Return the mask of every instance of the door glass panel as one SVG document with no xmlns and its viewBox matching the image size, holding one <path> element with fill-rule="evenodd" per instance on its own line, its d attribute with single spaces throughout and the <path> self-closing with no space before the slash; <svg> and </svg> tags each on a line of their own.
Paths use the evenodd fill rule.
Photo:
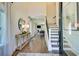
<svg viewBox="0 0 79 59">
<path fill-rule="evenodd" d="M 5 18 L 5 13 L 1 8 L 0 11 L 0 44 L 4 43 L 5 42 L 6 34 L 6 18 L 5 20 L 6 16 Z"/>
<path fill-rule="evenodd" d="M 79 31 L 78 26 L 77 13 L 77 3 L 73 2 L 67 2 L 69 3 L 65 2 L 67 3 L 63 3 L 63 19 L 62 17 L 63 21 L 63 48 L 66 54 L 71 55 L 79 55 Z"/>
<path fill-rule="evenodd" d="M 2 28 L 1 22 L 3 22 L 1 20 L 2 16 L 2 12 L 0 10 L 0 44 L 1 42 L 2 34 L 1 36 L 2 30 L 1 32 Z"/>
</svg>

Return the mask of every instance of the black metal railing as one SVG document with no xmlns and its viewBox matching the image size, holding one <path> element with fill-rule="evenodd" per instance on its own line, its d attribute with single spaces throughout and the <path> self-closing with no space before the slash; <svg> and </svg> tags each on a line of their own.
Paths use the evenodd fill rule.
<svg viewBox="0 0 79 59">
<path fill-rule="evenodd" d="M 47 20 L 47 16 L 46 18 L 46 22 L 47 32 L 49 38 L 49 29 Z"/>
<path fill-rule="evenodd" d="M 63 29 L 62 22 L 62 2 L 60 2 L 59 5 L 59 54 L 62 55 L 63 55 L 63 30 L 62 27 Z"/>
</svg>

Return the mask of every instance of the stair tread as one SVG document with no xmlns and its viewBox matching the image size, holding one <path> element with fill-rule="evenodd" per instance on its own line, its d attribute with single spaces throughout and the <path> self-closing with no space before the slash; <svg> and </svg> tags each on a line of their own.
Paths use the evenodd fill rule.
<svg viewBox="0 0 79 59">
<path fill-rule="evenodd" d="M 58 35 L 59 36 L 57 32 L 57 34 L 55 33 L 53 34 L 48 34 L 51 35 Z"/>
<path fill-rule="evenodd" d="M 50 35 L 53 36 L 60 36 L 57 34 L 49 34 L 50 37 Z"/>
<path fill-rule="evenodd" d="M 56 35 L 60 34 L 58 33 L 48 33 L 53 35 L 55 34 Z"/>
<path fill-rule="evenodd" d="M 52 35 L 49 37 L 60 37 L 58 36 Z"/>
<path fill-rule="evenodd" d="M 57 54 L 59 54 L 59 50 L 52 50 L 52 53 Z"/>
<path fill-rule="evenodd" d="M 50 43 L 53 45 L 59 45 L 59 43 Z"/>
<path fill-rule="evenodd" d="M 51 37 L 51 39 L 56 39 L 57 38 L 58 39 L 60 37 Z"/>
<path fill-rule="evenodd" d="M 73 50 L 70 48 L 64 48 L 64 50 Z"/>
<path fill-rule="evenodd" d="M 53 42 L 59 42 L 59 39 L 58 41 L 52 40 L 50 41 Z"/>
<path fill-rule="evenodd" d="M 59 47 L 52 47 L 52 50 L 59 50 Z"/>
<path fill-rule="evenodd" d="M 59 45 L 50 45 L 53 47 L 59 47 Z"/>
<path fill-rule="evenodd" d="M 53 39 L 48 39 L 50 40 L 59 41 L 59 39 L 55 39 L 57 38 Z"/>
<path fill-rule="evenodd" d="M 52 31 L 54 30 L 50 31 L 50 33 L 58 33 L 58 31 Z"/>
<path fill-rule="evenodd" d="M 62 47 L 67 48 L 72 48 L 68 45 L 65 45 Z"/>
<path fill-rule="evenodd" d="M 56 31 L 49 31 L 49 33 L 59 33 Z"/>
<path fill-rule="evenodd" d="M 63 42 L 65 43 L 69 43 L 68 42 L 64 40 Z"/>
<path fill-rule="evenodd" d="M 49 35 L 60 35 L 57 33 L 49 33 Z"/>
</svg>

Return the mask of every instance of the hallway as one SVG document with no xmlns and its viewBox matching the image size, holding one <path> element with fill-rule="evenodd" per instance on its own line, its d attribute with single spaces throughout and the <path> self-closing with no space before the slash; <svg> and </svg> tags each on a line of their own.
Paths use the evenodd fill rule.
<svg viewBox="0 0 79 59">
<path fill-rule="evenodd" d="M 78 38 L 79 34 L 79 10 L 78 12 L 79 8 L 79 3 L 69 2 L 68 3 L 66 2 L 35 2 L 34 3 L 30 2 L 4 2 L 6 3 L 1 2 L 0 5 L 0 56 L 25 56 L 30 55 L 28 56 L 35 55 L 33 56 L 40 55 L 53 56 L 56 55 L 54 56 L 63 55 L 65 54 L 69 56 L 74 56 L 72 55 L 76 56 L 79 55 L 79 36 Z M 43 36 L 39 35 L 42 33 Z M 72 8 L 72 12 L 71 10 Z"/>
</svg>

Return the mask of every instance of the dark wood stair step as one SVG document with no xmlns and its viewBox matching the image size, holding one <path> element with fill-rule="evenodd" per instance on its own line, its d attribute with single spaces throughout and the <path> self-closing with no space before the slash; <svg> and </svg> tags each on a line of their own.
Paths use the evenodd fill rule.
<svg viewBox="0 0 79 59">
<path fill-rule="evenodd" d="M 57 54 L 59 54 L 59 50 L 52 50 L 52 53 Z"/>
<path fill-rule="evenodd" d="M 52 47 L 59 47 L 59 45 L 52 45 Z"/>
</svg>

